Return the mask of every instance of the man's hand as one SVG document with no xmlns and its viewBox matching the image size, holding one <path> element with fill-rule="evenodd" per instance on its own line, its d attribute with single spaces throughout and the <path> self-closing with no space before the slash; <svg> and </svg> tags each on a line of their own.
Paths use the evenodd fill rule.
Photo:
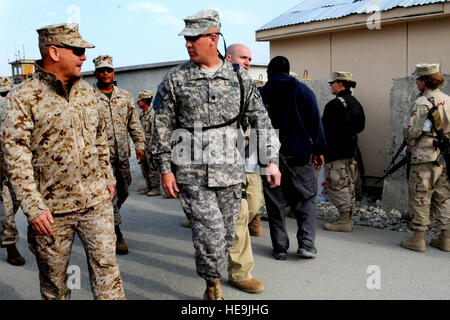
<svg viewBox="0 0 450 320">
<path fill-rule="evenodd" d="M 313 160 L 314 165 L 315 169 L 320 169 L 324 166 L 325 162 L 324 157 L 323 155 L 314 155 Z"/>
<path fill-rule="evenodd" d="M 136 150 L 136 156 L 139 164 L 143 162 L 145 159 L 145 154 L 144 150 L 140 149 L 138 150 Z"/>
<path fill-rule="evenodd" d="M 270 188 L 275 188 L 281 185 L 281 173 L 277 165 L 272 163 L 269 163 L 266 168 L 266 178 Z"/>
<path fill-rule="evenodd" d="M 151 146 L 148 146 L 147 149 L 147 153 L 149 153 L 150 155 L 151 151 Z"/>
<path fill-rule="evenodd" d="M 178 198 L 179 189 L 176 182 L 176 179 L 173 173 L 169 173 L 163 174 L 161 178 L 162 180 L 162 186 L 167 196 L 173 198 Z"/>
<path fill-rule="evenodd" d="M 114 199 L 115 193 L 115 187 L 107 187 L 108 190 L 110 194 L 110 200 L 112 201 Z"/>
<path fill-rule="evenodd" d="M 52 227 L 51 229 L 51 225 L 55 223 L 54 222 L 53 217 L 50 211 L 46 211 L 31 221 L 30 223 L 34 231 L 38 233 L 40 235 L 50 237 L 54 233 Z"/>
</svg>

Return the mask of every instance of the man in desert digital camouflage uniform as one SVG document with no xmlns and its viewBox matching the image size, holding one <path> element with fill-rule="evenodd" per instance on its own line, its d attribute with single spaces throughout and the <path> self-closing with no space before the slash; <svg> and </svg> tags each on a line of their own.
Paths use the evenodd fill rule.
<svg viewBox="0 0 450 320">
<path fill-rule="evenodd" d="M 129 194 L 128 190 L 132 180 L 131 176 L 129 158 L 131 153 L 128 135 L 130 135 L 135 145 L 137 158 L 139 163 L 143 162 L 145 158 L 144 147 L 145 149 L 145 140 L 143 130 L 139 120 L 134 101 L 130 94 L 126 91 L 114 85 L 114 81 L 115 73 L 113 65 L 113 58 L 107 55 L 102 55 L 94 59 L 95 70 L 94 74 L 97 79 L 95 87 L 100 103 L 99 107 L 100 113 L 104 118 L 106 126 L 106 131 L 110 149 L 110 161 L 113 168 L 117 184 L 116 194 L 113 201 L 114 211 L 115 232 L 117 237 L 116 252 L 122 255 L 128 253 L 128 248 L 126 244 L 120 228 L 122 221 L 120 211 Z"/>
<path fill-rule="evenodd" d="M 115 191 L 115 180 L 109 160 L 109 150 L 105 132 L 104 122 L 98 111 L 99 102 L 93 88 L 81 78 L 81 66 L 86 59 L 85 50 L 94 46 L 82 39 L 78 31 L 78 24 L 60 24 L 37 29 L 42 60 L 36 62 L 36 74 L 14 89 L 8 97 L 1 129 L 1 139 L 8 176 L 29 223 L 28 232 L 29 247 L 36 257 L 39 271 L 41 294 L 44 299 L 70 299 L 71 292 L 67 285 L 67 270 L 74 237 L 76 232 L 85 246 L 92 292 L 95 299 L 124 299 L 121 276 L 116 262 L 112 199 Z"/>
</svg>

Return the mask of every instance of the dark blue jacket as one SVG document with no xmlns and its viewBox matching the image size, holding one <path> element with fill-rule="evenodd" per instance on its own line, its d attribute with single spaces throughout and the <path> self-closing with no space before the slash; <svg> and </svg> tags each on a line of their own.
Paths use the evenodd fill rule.
<svg viewBox="0 0 450 320">
<path fill-rule="evenodd" d="M 278 75 L 270 79 L 260 90 L 261 96 L 267 108 L 270 119 L 274 128 L 279 130 L 279 137 L 281 144 L 280 154 L 285 157 L 293 159 L 301 164 L 308 163 L 311 159 L 312 155 L 324 155 L 326 151 L 326 143 L 319 110 L 316 98 L 311 89 L 293 77 L 286 75 Z"/>
</svg>

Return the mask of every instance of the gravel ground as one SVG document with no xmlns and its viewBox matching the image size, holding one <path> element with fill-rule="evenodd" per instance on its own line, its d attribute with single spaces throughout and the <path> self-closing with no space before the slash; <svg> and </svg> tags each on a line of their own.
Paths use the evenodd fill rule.
<svg viewBox="0 0 450 320">
<path fill-rule="evenodd" d="M 404 217 L 400 211 L 394 209 L 386 211 L 380 208 L 381 204 L 379 200 L 372 202 L 366 198 L 361 201 L 357 201 L 356 206 L 357 207 L 355 215 L 353 217 L 353 221 L 354 225 L 364 226 L 403 232 L 412 233 L 409 226 L 410 222 Z M 330 203 L 319 203 L 318 219 L 330 221 L 338 218 L 338 210 Z M 433 228 L 427 231 L 430 237 L 434 238 L 439 236 L 439 229 Z"/>
</svg>

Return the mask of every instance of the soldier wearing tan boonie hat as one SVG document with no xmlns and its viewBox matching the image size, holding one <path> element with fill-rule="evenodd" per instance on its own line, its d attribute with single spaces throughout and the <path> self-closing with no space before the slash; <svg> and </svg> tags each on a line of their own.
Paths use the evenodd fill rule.
<svg viewBox="0 0 450 320">
<path fill-rule="evenodd" d="M 354 82 L 353 80 L 353 76 L 351 73 L 343 71 L 335 71 L 337 72 L 333 72 L 330 79 L 329 79 L 328 83 L 332 83 L 335 81 L 348 81 L 356 84 L 355 80 Z"/>
<path fill-rule="evenodd" d="M 74 23 L 70 24 L 60 24 L 47 26 L 36 30 L 39 35 L 39 44 L 46 44 L 61 43 L 67 46 L 78 48 L 95 48 L 95 46 L 88 42 L 83 40 L 79 32 L 79 25 Z"/>
<path fill-rule="evenodd" d="M 436 63 L 431 64 L 425 63 L 423 64 L 418 64 L 417 63 L 416 68 L 412 76 L 415 79 L 417 79 L 423 76 L 435 74 L 440 72 L 440 64 Z"/>
</svg>

